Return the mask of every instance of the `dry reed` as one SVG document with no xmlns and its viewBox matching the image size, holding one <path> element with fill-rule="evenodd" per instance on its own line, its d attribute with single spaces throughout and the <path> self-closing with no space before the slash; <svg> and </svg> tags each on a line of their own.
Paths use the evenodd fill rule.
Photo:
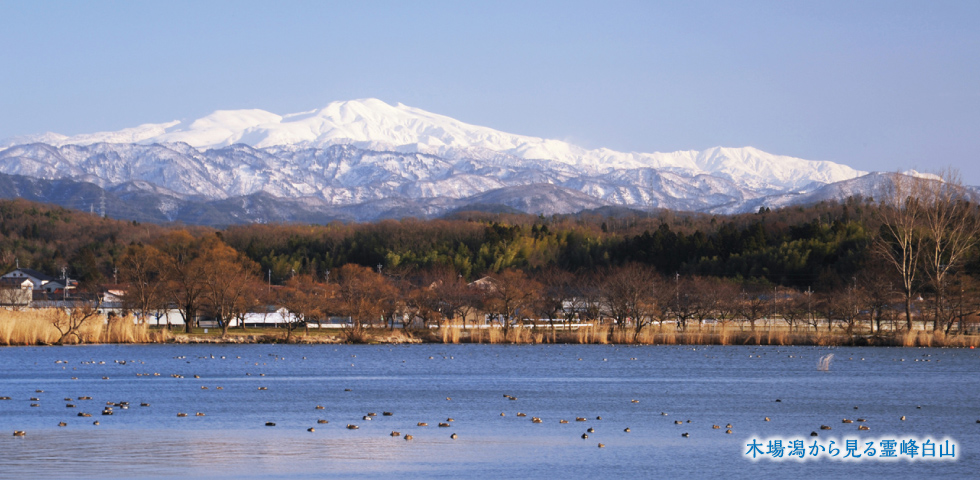
<svg viewBox="0 0 980 480">
<path fill-rule="evenodd" d="M 722 323 L 721 330 L 718 334 L 718 345 L 730 345 L 731 341 L 730 336 L 729 325 L 726 323 Z"/>
<path fill-rule="evenodd" d="M 529 330 L 520 326 L 512 327 L 508 329 L 509 331 L 505 334 L 504 338 L 507 343 L 518 344 L 530 343 L 531 336 Z"/>
<path fill-rule="evenodd" d="M 439 328 L 439 336 L 442 342 L 443 343 L 459 344 L 461 332 L 463 326 L 461 321 L 457 320 L 447 322 L 443 322 Z"/>
<path fill-rule="evenodd" d="M 627 344 L 632 343 L 633 337 L 632 331 L 628 331 L 620 329 L 613 329 L 611 337 L 611 343 L 618 344 Z"/>
<path fill-rule="evenodd" d="M 576 332 L 576 338 L 578 343 L 587 344 L 609 344 L 609 331 L 608 327 L 602 326 L 590 325 L 585 327 L 580 327 Z"/>
<path fill-rule="evenodd" d="M 0 345 L 52 345 L 62 340 L 62 333 L 54 326 L 57 322 L 64 321 L 68 313 L 59 309 L 31 309 L 22 311 L 0 310 Z M 145 343 L 166 341 L 169 335 L 165 332 L 151 332 L 146 324 L 137 324 L 132 317 L 117 317 L 107 318 L 101 315 L 93 317 L 79 326 L 73 335 L 69 335 L 64 338 L 63 343 Z"/>
<path fill-rule="evenodd" d="M 648 345 L 656 343 L 656 337 L 651 328 L 648 327 L 642 330 L 636 338 L 636 343 Z"/>
<path fill-rule="evenodd" d="M 488 343 L 492 344 L 496 344 L 501 343 L 505 340 L 505 336 L 500 326 L 490 325 L 488 329 L 487 328 Z"/>
<path fill-rule="evenodd" d="M 550 329 L 545 331 L 516 327 L 505 330 L 499 325 L 465 330 L 458 320 L 441 325 L 438 330 L 416 339 L 401 330 L 372 332 L 365 329 L 349 341 L 357 343 L 399 343 L 429 341 L 455 344 L 464 341 L 476 343 L 507 343 L 522 344 L 531 343 L 630 344 L 773 345 L 806 345 L 829 346 L 854 345 L 896 345 L 908 347 L 980 347 L 980 336 L 958 334 L 948 335 L 941 331 L 922 330 L 902 331 L 871 335 L 848 335 L 841 331 L 805 329 L 794 332 L 779 328 L 751 331 L 732 330 L 727 323 L 680 333 L 672 324 L 649 325 L 638 334 L 631 330 L 610 330 L 609 326 L 593 325 L 567 330 Z M 62 309 L 0 310 L 0 345 L 50 345 L 58 343 L 63 335 L 53 326 L 59 319 L 64 320 L 67 315 Z M 66 336 L 63 343 L 159 343 L 179 340 L 164 329 L 151 329 L 145 324 L 138 324 L 130 317 L 110 317 L 97 316 L 90 319 L 77 330 L 77 335 Z M 238 342 L 259 342 L 269 336 L 256 336 L 248 339 L 232 339 Z M 277 342 L 282 338 L 270 337 L 266 341 Z M 218 342 L 230 339 L 214 339 Z"/>
</svg>

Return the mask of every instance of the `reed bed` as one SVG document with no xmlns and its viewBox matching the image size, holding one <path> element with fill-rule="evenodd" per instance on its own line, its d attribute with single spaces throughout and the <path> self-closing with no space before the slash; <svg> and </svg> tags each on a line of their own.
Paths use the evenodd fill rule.
<svg viewBox="0 0 980 480">
<path fill-rule="evenodd" d="M 475 328 L 461 331 L 456 341 L 447 343 L 499 343 L 522 344 L 551 343 L 668 345 L 767 345 L 778 346 L 801 345 L 824 346 L 920 346 L 959 347 L 980 346 L 980 335 L 963 335 L 947 336 L 940 332 L 925 331 L 899 332 L 882 335 L 849 335 L 841 331 L 792 331 L 786 328 L 762 328 L 755 330 L 740 330 L 724 324 L 686 331 L 678 330 L 672 325 L 655 324 L 642 329 L 638 334 L 634 330 L 614 329 L 606 325 L 593 325 L 572 329 L 557 329 L 531 330 L 526 328 L 512 327 L 505 332 L 502 327 L 495 325 L 488 328 Z M 432 336 L 429 340 L 437 342 L 441 341 L 441 334 Z"/>
<path fill-rule="evenodd" d="M 360 329 L 347 341 L 355 343 L 447 343 L 533 344 L 548 343 L 675 345 L 768 345 L 954 347 L 980 347 L 980 335 L 947 335 L 940 331 L 920 330 L 848 335 L 842 330 L 791 329 L 776 327 L 744 330 L 727 323 L 682 330 L 671 324 L 657 324 L 646 326 L 638 333 L 631 329 L 615 329 L 602 324 L 571 328 L 537 327 L 533 329 L 517 326 L 505 329 L 500 325 L 467 328 L 461 321 L 453 321 L 415 335 L 403 329 Z M 230 343 L 279 343 L 286 340 L 280 335 L 270 333 L 242 336 L 173 335 L 168 330 L 154 328 L 135 322 L 132 317 L 92 317 L 77 329 L 77 334 L 63 338 L 54 324 L 67 318 L 67 314 L 61 309 L 0 310 L 0 345 L 42 345 L 86 343 L 176 343 L 199 342 Z M 300 343 L 337 343 L 345 340 L 335 335 L 294 336 L 289 341 Z"/>
<path fill-rule="evenodd" d="M 45 345 L 55 343 L 61 336 L 52 324 L 53 319 L 51 311 L 43 310 L 32 310 L 20 311 L 0 310 L 0 344 L 7 345 Z"/>
<path fill-rule="evenodd" d="M 493 344 L 503 343 L 505 338 L 502 328 L 497 326 L 492 326 L 486 330 L 488 343 Z"/>
<path fill-rule="evenodd" d="M 440 325 L 438 334 L 441 339 L 442 343 L 456 344 L 460 343 L 461 332 L 463 328 L 463 323 L 459 320 L 452 320 L 454 321 L 444 322 Z"/>
<path fill-rule="evenodd" d="M 610 332 L 608 326 L 601 326 L 592 325 L 585 327 L 581 327 L 576 330 L 576 335 L 577 343 L 584 344 L 606 344 L 610 343 Z"/>
<path fill-rule="evenodd" d="M 527 344 L 532 343 L 533 338 L 529 329 L 518 327 L 513 327 L 508 329 L 504 336 L 505 342 L 513 344 Z"/>
<path fill-rule="evenodd" d="M 167 341 L 170 337 L 169 332 L 163 330 L 153 331 L 145 324 L 139 324 L 131 317 L 107 317 L 99 315 L 91 318 L 78 327 L 75 333 L 62 339 L 62 333 L 55 327 L 56 323 L 65 321 L 69 315 L 61 309 L 31 309 L 22 311 L 0 310 L 0 345 L 14 346 L 53 345 L 61 341 L 66 344 L 89 343 L 159 343 Z"/>
</svg>

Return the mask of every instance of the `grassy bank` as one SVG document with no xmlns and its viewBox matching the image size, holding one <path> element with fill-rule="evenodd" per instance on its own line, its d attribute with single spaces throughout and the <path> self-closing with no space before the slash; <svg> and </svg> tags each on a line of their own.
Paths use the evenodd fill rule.
<svg viewBox="0 0 980 480">
<path fill-rule="evenodd" d="M 783 327 L 765 327 L 754 330 L 722 325 L 679 331 L 672 325 L 646 327 L 637 335 L 631 330 L 612 329 L 608 326 L 594 326 L 569 329 L 540 327 L 534 328 L 468 327 L 460 323 L 447 323 L 436 329 L 411 330 L 376 328 L 363 328 L 354 332 L 337 329 L 286 330 L 265 328 L 233 329 L 225 336 L 220 329 L 195 328 L 188 334 L 182 328 L 173 330 L 135 323 L 131 317 L 110 319 L 100 316 L 85 321 L 70 335 L 64 335 L 67 313 L 56 308 L 18 311 L 0 310 L 0 345 L 15 346 L 68 344 L 129 343 L 295 343 L 318 344 L 355 343 L 422 343 L 535 344 L 552 343 L 577 344 L 705 345 L 789 345 L 943 347 L 980 347 L 980 335 L 945 335 L 940 331 L 913 330 L 872 334 L 868 332 L 847 335 L 844 331 L 793 330 Z"/>
</svg>

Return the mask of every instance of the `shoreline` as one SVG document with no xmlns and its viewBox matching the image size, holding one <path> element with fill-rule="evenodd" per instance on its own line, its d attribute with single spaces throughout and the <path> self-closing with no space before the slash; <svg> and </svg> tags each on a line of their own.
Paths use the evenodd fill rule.
<svg viewBox="0 0 980 480">
<path fill-rule="evenodd" d="M 66 327 L 64 312 L 54 311 L 0 312 L 0 346 L 66 345 L 85 344 L 251 344 L 270 343 L 323 344 L 455 344 L 462 343 L 485 344 L 605 344 L 628 345 L 708 345 L 851 346 L 951 347 L 980 348 L 980 334 L 959 333 L 947 335 L 941 330 L 893 330 L 873 332 L 864 329 L 831 331 L 803 326 L 763 325 L 754 328 L 732 324 L 714 325 L 679 330 L 673 325 L 647 325 L 638 331 L 632 328 L 615 328 L 610 325 L 535 325 L 505 327 L 497 325 L 466 326 L 460 323 L 447 323 L 435 328 L 394 328 L 379 325 L 316 329 L 248 328 L 232 328 L 225 335 L 221 329 L 194 327 L 188 334 L 181 325 L 179 330 L 136 323 L 130 318 L 115 317 L 81 323 L 70 328 Z"/>
<path fill-rule="evenodd" d="M 730 346 L 746 345 L 763 346 L 843 346 L 866 347 L 929 347 L 974 348 L 980 346 L 980 335 L 938 336 L 933 332 L 917 331 L 911 336 L 904 333 L 881 335 L 806 333 L 783 334 L 779 332 L 752 331 L 734 332 L 726 336 L 705 332 L 684 332 L 657 334 L 633 341 L 599 336 L 587 338 L 574 332 L 559 332 L 554 336 L 543 333 L 538 333 L 539 338 L 503 338 L 491 340 L 485 335 L 461 335 L 455 339 L 445 339 L 436 331 L 416 336 L 397 331 L 384 330 L 376 332 L 366 332 L 356 341 L 348 341 L 340 335 L 293 335 L 288 339 L 282 334 L 235 334 L 223 335 L 174 334 L 173 339 L 164 343 L 195 344 L 199 343 L 222 344 L 274 343 L 283 344 L 493 344 L 520 345 L 557 344 L 658 345 L 707 345 Z"/>
<path fill-rule="evenodd" d="M 463 344 L 535 345 L 540 344 L 575 344 L 655 346 L 660 345 L 774 346 L 881 347 L 909 347 L 975 348 L 980 346 L 980 335 L 959 335 L 947 337 L 938 332 L 916 331 L 911 335 L 904 332 L 882 335 L 854 334 L 850 335 L 806 332 L 789 334 L 785 332 L 771 332 L 762 330 L 729 332 L 725 335 L 714 332 L 688 332 L 656 333 L 634 340 L 619 338 L 618 332 L 583 333 L 574 331 L 546 332 L 509 337 L 503 334 L 495 338 L 480 331 L 475 335 L 470 331 L 460 332 L 457 338 L 443 338 L 438 330 L 414 334 L 397 330 L 379 329 L 360 332 L 356 339 L 349 339 L 339 332 L 310 334 L 294 333 L 288 336 L 281 332 L 229 332 L 228 336 L 220 333 L 188 333 L 158 330 L 143 338 L 119 341 L 90 341 L 61 343 L 37 341 L 15 342 L 0 342 L 0 347 L 7 346 L 107 345 L 114 344 L 251 344 L 362 345 Z"/>
</svg>

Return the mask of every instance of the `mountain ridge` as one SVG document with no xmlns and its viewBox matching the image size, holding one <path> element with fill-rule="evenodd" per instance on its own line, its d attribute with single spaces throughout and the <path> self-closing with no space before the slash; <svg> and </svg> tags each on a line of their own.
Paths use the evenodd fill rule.
<svg viewBox="0 0 980 480">
<path fill-rule="evenodd" d="M 501 153 L 525 160 L 549 160 L 598 171 L 627 168 L 675 168 L 698 173 L 722 174 L 737 180 L 751 176 L 781 188 L 799 188 L 814 180 L 829 183 L 857 177 L 866 173 L 835 162 L 806 160 L 782 155 L 773 155 L 751 147 L 732 148 L 716 147 L 702 151 L 690 150 L 665 153 L 620 152 L 606 148 L 589 150 L 563 141 L 507 133 L 467 123 L 399 103 L 393 106 L 375 98 L 330 103 L 322 109 L 283 115 L 256 109 L 220 110 L 190 122 L 175 121 L 159 124 L 146 124 L 118 131 L 68 136 L 48 133 L 37 136 L 17 137 L 0 142 L 0 148 L 29 143 L 43 143 L 55 146 L 107 143 L 154 144 L 183 143 L 200 150 L 228 147 L 240 143 L 259 148 L 291 146 L 323 148 L 334 145 L 349 145 L 368 150 L 431 154 L 450 159 L 481 158 L 488 153 Z M 799 172 L 807 172 L 806 179 L 800 178 Z"/>
<path fill-rule="evenodd" d="M 643 210 L 664 209 L 721 213 L 747 212 L 761 205 L 787 205 L 835 196 L 826 187 L 841 184 L 841 191 L 857 191 L 885 177 L 859 182 L 869 174 L 841 164 L 771 154 L 752 147 L 721 147 L 665 153 L 625 153 L 603 148 L 590 150 L 561 141 L 506 133 L 404 105 L 369 99 L 332 103 L 323 108 L 283 116 L 261 110 L 221 110 L 190 122 L 147 124 L 118 131 L 69 136 L 48 133 L 0 142 L 0 173 L 48 181 L 73 181 L 91 184 L 118 198 L 143 203 L 150 217 L 197 223 L 185 212 L 198 211 L 203 219 L 226 222 L 306 221 L 312 219 L 370 220 L 401 215 L 431 217 L 471 204 L 547 215 L 618 206 Z"/>
</svg>

